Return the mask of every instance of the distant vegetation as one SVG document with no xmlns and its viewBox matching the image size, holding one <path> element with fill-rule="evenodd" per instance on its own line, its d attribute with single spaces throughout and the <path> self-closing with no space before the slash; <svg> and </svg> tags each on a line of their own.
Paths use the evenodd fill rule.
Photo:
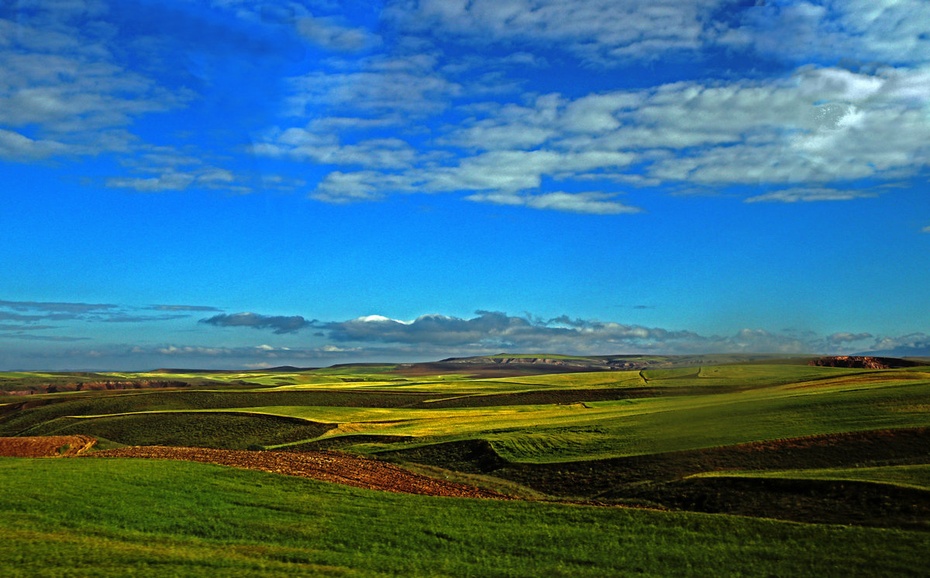
<svg viewBox="0 0 930 578">
<path fill-rule="evenodd" d="M 5 489 L 1 572 L 15 568 L 6 561 L 29 559 L 35 573 L 51 573 L 65 559 L 49 552 L 78 548 L 87 570 L 113 559 L 112 571 L 154 569 L 157 559 L 185 575 L 233 569 L 253 572 L 367 575 L 499 574 L 516 575 L 706 574 L 725 567 L 730 574 L 815 575 L 921 575 L 930 534 L 930 365 L 924 360 L 887 364 L 888 369 L 803 358 L 717 356 L 669 357 L 583 357 L 503 354 L 422 364 L 350 366 L 294 371 L 61 374 L 0 373 L 0 436 L 93 436 L 101 447 L 164 445 L 305 452 L 339 450 L 391 462 L 420 473 L 477 486 L 521 499 L 511 503 L 377 494 L 310 481 L 196 464 L 74 458 L 31 462 L 29 468 L 17 467 L 23 458 L 0 458 L 0 480 Z M 64 386 L 108 382 L 129 384 L 122 389 Z M 225 544 L 224 555 L 208 562 L 207 550 Z M 184 484 L 201 489 L 196 496 L 179 490 Z M 111 505 L 104 496 L 122 496 Z"/>
</svg>

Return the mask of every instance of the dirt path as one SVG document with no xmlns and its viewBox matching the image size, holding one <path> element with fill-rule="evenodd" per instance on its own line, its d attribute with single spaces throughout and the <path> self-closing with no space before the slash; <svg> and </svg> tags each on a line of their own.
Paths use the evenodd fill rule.
<svg viewBox="0 0 930 578">
<path fill-rule="evenodd" d="M 45 436 L 23 437 L 0 437 L 0 456 L 9 457 L 72 457 L 82 454 L 91 448 L 96 442 L 95 438 L 82 435 L 75 435 L 71 436 Z"/>
<path fill-rule="evenodd" d="M 402 493 L 451 497 L 507 499 L 506 496 L 487 490 L 418 474 L 384 462 L 336 452 L 298 452 L 227 450 L 187 447 L 137 446 L 94 452 L 86 457 L 125 457 L 180 460 L 201 462 L 309 478 L 363 488 Z"/>
</svg>

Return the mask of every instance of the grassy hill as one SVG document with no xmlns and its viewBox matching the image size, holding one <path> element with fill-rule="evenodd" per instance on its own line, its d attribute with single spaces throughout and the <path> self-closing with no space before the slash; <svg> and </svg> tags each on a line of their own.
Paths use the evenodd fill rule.
<svg viewBox="0 0 930 578">
<path fill-rule="evenodd" d="M 191 464 L 129 460 L 0 460 L 0 481 L 15 494 L 4 502 L 4 513 L 15 512 L 3 531 L 13 537 L 4 555 L 35 547 L 30 536 L 58 544 L 86 545 L 101 535 L 100 552 L 125 552 L 123 559 L 170 560 L 186 573 L 208 572 L 207 544 L 235 544 L 221 564 L 260 575 L 296 569 L 318 575 L 494 575 L 583 575 L 622 574 L 622 569 L 640 568 L 643 574 L 706 574 L 714 564 L 732 574 L 817 575 L 849 574 L 858 560 L 873 575 L 919 575 L 930 532 L 930 366 L 909 363 L 890 369 L 810 366 L 811 358 L 709 356 L 629 358 L 506 355 L 422 364 L 392 364 L 249 372 L 176 372 L 168 373 L 108 374 L 0 374 L 0 390 L 16 393 L 0 397 L 0 436 L 91 435 L 105 447 L 125 445 L 177 445 L 236 449 L 341 450 L 388 461 L 425 474 L 485 487 L 523 499 L 505 503 L 422 497 L 385 497 L 314 482 Z M 116 478 L 150 489 L 151 527 L 128 521 L 137 506 L 130 500 L 108 511 L 95 495 L 135 495 Z M 296 516 L 317 516 L 349 529 L 337 540 L 318 537 L 296 544 L 287 536 Z M 159 504 L 178 500 L 182 478 L 189 487 L 205 488 L 216 504 L 187 504 L 192 514 L 171 514 Z M 215 524 L 189 517 L 230 502 L 275 518 L 262 523 L 225 508 Z M 129 383 L 127 387 L 47 392 L 50 385 L 80 381 Z M 304 492 L 326 495 L 331 513 L 319 514 Z M 80 505 L 69 505 L 87 483 L 100 484 Z M 434 513 L 427 530 L 412 524 L 423 508 Z M 41 495 L 54 496 L 63 514 L 41 504 Z M 488 519 L 500 541 L 488 539 L 480 520 Z M 565 546 L 543 544 L 546 536 L 567 536 Z M 265 546 L 239 532 L 246 527 L 265 539 Z M 370 563 L 351 553 L 360 550 L 378 553 Z M 791 543 L 804 543 L 809 556 L 792 553 Z M 106 557 L 86 554 L 88 569 Z M 724 542 L 711 544 L 708 537 L 721 531 Z M 227 481 L 222 488 L 209 480 L 218 476 Z M 44 530 L 25 530 L 32 519 Z M 408 545 L 414 538 L 434 548 Z"/>
</svg>

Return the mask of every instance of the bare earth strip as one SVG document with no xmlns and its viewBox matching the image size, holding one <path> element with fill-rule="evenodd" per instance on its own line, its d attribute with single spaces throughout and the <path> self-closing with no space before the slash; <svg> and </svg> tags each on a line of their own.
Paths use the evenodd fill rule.
<svg viewBox="0 0 930 578">
<path fill-rule="evenodd" d="M 44 436 L 22 437 L 0 437 L 0 456 L 9 457 L 70 457 L 82 454 L 93 446 L 97 442 L 93 437 L 81 435 L 72 435 L 68 436 Z"/>
<path fill-rule="evenodd" d="M 434 496 L 505 499 L 503 495 L 487 490 L 421 475 L 384 462 L 336 452 L 294 452 L 227 450 L 189 447 L 137 446 L 95 452 L 89 457 L 123 457 L 165 459 L 193 461 L 309 478 L 367 489 Z"/>
</svg>

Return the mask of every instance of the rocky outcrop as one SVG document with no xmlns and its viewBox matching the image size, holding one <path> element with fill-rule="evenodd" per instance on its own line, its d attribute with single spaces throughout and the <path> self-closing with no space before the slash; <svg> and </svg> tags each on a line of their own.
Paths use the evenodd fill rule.
<svg viewBox="0 0 930 578">
<path fill-rule="evenodd" d="M 918 363 L 903 359 L 882 357 L 866 356 L 828 356 L 809 361 L 809 365 L 816 366 L 873 369 L 887 369 L 918 366 Z"/>
</svg>

